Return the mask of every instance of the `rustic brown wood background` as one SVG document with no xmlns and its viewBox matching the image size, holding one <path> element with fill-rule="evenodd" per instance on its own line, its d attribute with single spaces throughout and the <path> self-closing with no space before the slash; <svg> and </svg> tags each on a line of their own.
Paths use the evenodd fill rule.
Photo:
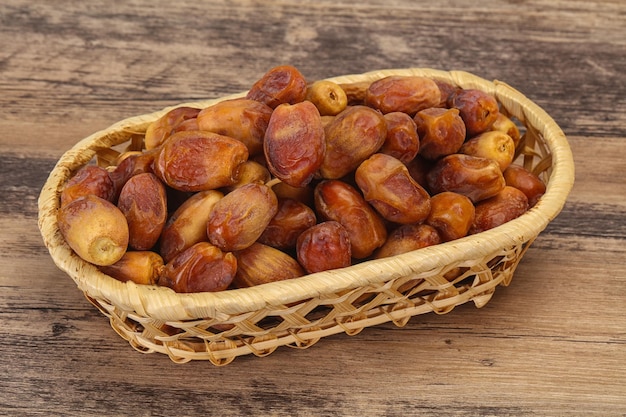
<svg viewBox="0 0 626 417">
<path fill-rule="evenodd" d="M 338 0 L 308 1 L 285 0 L 181 1 L 52 1 L 3 0 L 0 11 L 0 415 L 32 415 L 175 416 L 199 415 L 322 416 L 447 416 L 626 415 L 626 3 L 620 0 L 554 1 L 547 0 L 469 1 Z M 575 157 L 578 180 L 563 212 L 534 243 L 519 267 L 511 287 L 499 289 L 490 303 L 481 310 L 466 304 L 443 316 L 432 314 L 415 317 L 401 330 L 390 324 L 364 330 L 359 336 L 335 335 L 306 350 L 282 348 L 266 358 L 242 357 L 221 369 L 200 361 L 178 366 L 163 355 L 138 354 L 110 328 L 106 318 L 90 305 L 68 277 L 56 268 L 43 245 L 36 223 L 36 201 L 42 185 L 58 157 L 78 140 L 125 117 L 150 112 L 172 104 L 242 91 L 273 65 L 293 63 L 310 79 L 384 68 L 417 67 L 466 70 L 488 79 L 505 80 L 545 108 L 568 135 Z"/>
</svg>

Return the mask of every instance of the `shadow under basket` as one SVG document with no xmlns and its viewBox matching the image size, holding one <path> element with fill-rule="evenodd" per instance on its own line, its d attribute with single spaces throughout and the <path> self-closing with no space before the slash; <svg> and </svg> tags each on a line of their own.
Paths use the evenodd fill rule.
<svg viewBox="0 0 626 417">
<path fill-rule="evenodd" d="M 476 88 L 493 95 L 499 103 L 501 111 L 519 123 L 523 136 L 516 161 L 540 176 L 547 185 L 547 190 L 534 207 L 518 218 L 491 230 L 446 243 L 383 259 L 363 262 L 347 268 L 307 275 L 300 278 L 247 288 L 211 293 L 178 294 L 167 288 L 120 282 L 100 272 L 97 268 L 78 257 L 66 243 L 58 228 L 56 217 L 60 202 L 60 192 L 65 182 L 81 167 L 93 160 L 98 153 L 128 142 L 141 141 L 148 125 L 173 107 L 157 112 L 125 119 L 82 140 L 62 156 L 52 171 L 39 196 L 39 227 L 44 241 L 56 265 L 71 277 L 86 296 L 110 321 L 111 326 L 138 351 L 146 353 L 161 352 L 175 362 L 207 360 L 216 365 L 227 365 L 238 356 L 250 354 L 266 356 L 281 346 L 307 348 L 324 337 L 342 332 L 355 336 L 364 328 L 387 322 L 403 327 L 412 316 L 432 312 L 441 314 L 450 312 L 454 307 L 471 301 L 478 307 L 485 306 L 498 285 L 508 285 L 519 262 L 533 240 L 561 210 L 573 185 L 574 169 L 572 155 L 564 133 L 546 112 L 515 89 L 500 81 L 490 82 L 466 72 L 411 68 L 378 71 L 330 78 L 337 83 L 369 82 L 391 75 L 420 75 L 448 82 L 463 88 Z M 217 99 L 178 105 L 203 108 L 220 101 L 246 95 L 242 93 Z"/>
</svg>

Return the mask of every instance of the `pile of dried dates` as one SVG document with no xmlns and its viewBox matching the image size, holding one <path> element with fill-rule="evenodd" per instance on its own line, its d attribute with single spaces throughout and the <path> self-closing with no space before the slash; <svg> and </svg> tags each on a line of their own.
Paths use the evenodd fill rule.
<svg viewBox="0 0 626 417">
<path fill-rule="evenodd" d="M 138 149 L 118 153 L 107 163 L 85 165 L 71 177 L 61 191 L 57 225 L 69 245 L 83 259 L 117 280 L 170 287 L 177 292 L 220 291 L 298 277 L 310 273 L 350 266 L 357 262 L 391 256 L 488 230 L 519 216 L 535 204 L 546 188 L 540 178 L 513 161 L 521 138 L 516 122 L 501 111 L 495 98 L 480 90 L 461 88 L 422 76 L 389 76 L 376 81 L 339 84 L 326 80 L 309 83 L 295 67 L 287 65 L 272 68 L 254 83 L 245 97 L 218 102 L 205 108 L 177 107 L 149 125 Z"/>
</svg>

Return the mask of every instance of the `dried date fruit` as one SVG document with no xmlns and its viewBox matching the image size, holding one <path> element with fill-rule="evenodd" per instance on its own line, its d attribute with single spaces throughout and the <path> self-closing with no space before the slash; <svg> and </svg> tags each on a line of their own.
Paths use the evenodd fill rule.
<svg viewBox="0 0 626 417">
<path fill-rule="evenodd" d="M 278 199 L 278 210 L 265 229 L 257 241 L 259 242 L 279 249 L 286 250 L 295 248 L 298 236 L 304 231 L 316 224 L 316 216 L 313 210 L 308 206 L 301 202 L 290 199 Z"/>
<path fill-rule="evenodd" d="M 210 242 L 225 251 L 238 251 L 250 246 L 259 238 L 277 211 L 278 201 L 273 191 L 264 184 L 246 184 L 227 194 L 214 205 L 207 224 L 207 234 Z"/>
<path fill-rule="evenodd" d="M 242 163 L 239 167 L 239 171 L 238 178 L 234 184 L 221 189 L 226 193 L 230 192 L 237 188 L 250 183 L 256 183 L 263 184 L 269 182 L 271 179 L 271 175 L 268 169 L 263 165 L 253 160 L 249 160 Z"/>
<path fill-rule="evenodd" d="M 390 155 L 400 160 L 402 163 L 407 164 L 416 157 L 420 147 L 420 141 L 415 121 L 411 117 L 405 113 L 399 112 L 392 112 L 384 115 L 387 128 L 387 132 L 385 140 L 379 152 Z"/>
<path fill-rule="evenodd" d="M 370 81 L 358 81 L 360 82 L 344 83 L 340 83 L 339 85 L 344 91 L 346 95 L 349 106 L 356 105 L 364 105 L 367 91 L 371 83 Z"/>
<path fill-rule="evenodd" d="M 258 101 L 264 103 L 273 109 L 282 103 L 294 104 L 305 100 L 307 89 L 307 83 L 304 77 L 300 71 L 294 67 L 289 65 L 282 65 L 270 69 L 258 80 L 253 84 L 246 96 L 246 98 Z"/>
<path fill-rule="evenodd" d="M 153 165 L 155 158 L 159 151 L 158 147 L 157 149 L 147 150 L 140 152 L 127 153 L 125 157 L 118 162 L 120 163 L 111 170 L 110 175 L 115 185 L 116 193 L 115 201 L 116 201 L 122 188 L 130 177 L 143 173 L 153 173 Z"/>
<path fill-rule="evenodd" d="M 486 131 L 472 138 L 465 142 L 459 151 L 461 153 L 474 156 L 487 158 L 496 161 L 502 172 L 513 162 L 515 151 L 515 145 L 513 139 L 505 133 L 498 131 Z"/>
<path fill-rule="evenodd" d="M 60 196 L 60 205 L 63 206 L 80 197 L 92 194 L 109 201 L 113 202 L 116 196 L 116 187 L 108 171 L 101 167 L 94 165 L 86 165 L 78 170 L 74 176 L 67 181 L 62 190 Z"/>
<path fill-rule="evenodd" d="M 519 129 L 512 119 L 507 116 L 503 113 L 499 111 L 498 116 L 492 125 L 490 130 L 499 131 L 505 133 L 513 139 L 514 143 L 516 149 L 522 139 L 521 138 L 520 130 Z"/>
<path fill-rule="evenodd" d="M 215 246 L 207 242 L 199 242 L 180 253 L 163 267 L 157 283 L 161 286 L 165 286 L 179 293 L 212 292 L 226 290 L 233 280 L 237 271 L 237 259 L 231 252 L 223 252 Z"/>
<path fill-rule="evenodd" d="M 406 224 L 400 226 L 392 231 L 389 235 L 384 245 L 375 252 L 374 259 L 379 259 L 397 255 L 441 243 L 441 240 L 437 230 L 432 226 L 425 224 Z"/>
<path fill-rule="evenodd" d="M 514 187 L 522 191 L 527 196 L 529 207 L 535 206 L 540 197 L 546 192 L 546 184 L 536 175 L 522 166 L 518 165 L 510 165 L 504 172 L 504 176 L 506 184 Z"/>
<path fill-rule="evenodd" d="M 418 154 L 415 158 L 406 165 L 412 178 L 419 184 L 429 192 L 428 186 L 427 177 L 428 172 L 434 167 L 436 161 L 431 160 L 424 158 Z"/>
<path fill-rule="evenodd" d="M 352 256 L 357 259 L 365 258 L 372 254 L 374 250 L 382 245 L 386 241 L 387 233 L 383 220 L 365 200 L 358 191 L 351 186 L 339 180 L 325 180 L 317 185 L 314 193 L 315 207 L 319 216 L 323 220 L 333 220 L 339 222 L 348 232 L 350 239 Z"/>
<path fill-rule="evenodd" d="M 475 217 L 468 234 L 476 234 L 493 228 L 503 224 L 520 216 L 528 210 L 528 200 L 525 194 L 521 191 L 514 187 L 509 186 L 505 186 L 499 193 L 492 197 L 476 204 L 475 209 Z"/>
<path fill-rule="evenodd" d="M 438 80 L 434 80 L 438 87 L 440 91 L 440 100 L 439 104 L 434 107 L 440 107 L 442 108 L 447 107 L 448 99 L 453 93 L 460 89 L 460 87 L 458 87 L 445 81 Z"/>
<path fill-rule="evenodd" d="M 386 138 L 387 130 L 384 117 L 378 112 L 366 106 L 353 106 L 348 108 L 335 117 L 335 119 L 326 126 L 325 131 L 326 143 L 324 159 L 319 171 L 322 177 L 326 179 L 339 179 L 356 169 L 360 163 L 379 150 Z"/>
<path fill-rule="evenodd" d="M 474 219 L 475 207 L 471 200 L 467 196 L 452 192 L 443 192 L 431 197 L 431 210 L 425 222 L 427 224 L 433 227 L 438 231 L 442 241 L 445 242 L 461 238 L 467 235 Z"/>
<path fill-rule="evenodd" d="M 461 117 L 465 123 L 468 137 L 472 137 L 489 129 L 498 117 L 499 111 L 499 107 L 495 98 L 482 90 L 474 89 L 459 89 L 453 93 L 448 99 L 448 107 L 458 109 Z"/>
<path fill-rule="evenodd" d="M 165 188 L 158 178 L 153 173 L 144 173 L 131 177 L 122 188 L 117 205 L 126 218 L 129 230 L 129 247 L 141 251 L 151 249 L 157 242 L 167 219 L 167 201 Z"/>
<path fill-rule="evenodd" d="M 203 241 L 208 241 L 207 230 L 207 223 L 211 212 L 216 203 L 223 197 L 222 193 L 216 190 L 208 190 L 196 193 L 183 202 L 173 213 L 169 218 L 160 236 L 159 251 L 165 262 L 171 261 L 175 256 L 196 243 Z"/>
<path fill-rule="evenodd" d="M 239 140 L 247 146 L 250 155 L 254 155 L 262 152 L 263 148 L 263 141 L 265 134 L 272 112 L 272 108 L 261 102 L 244 98 L 238 98 L 222 101 L 202 109 L 197 117 L 198 126 L 200 130 L 213 132 Z"/>
<path fill-rule="evenodd" d="M 297 239 L 296 248 L 297 258 L 300 263 L 308 273 L 312 273 L 351 266 L 351 245 L 348 231 L 338 222 L 334 221 L 326 221 L 313 226 L 302 233 Z"/>
<path fill-rule="evenodd" d="M 418 76 L 388 76 L 372 82 L 366 92 L 365 104 L 384 113 L 396 112 L 403 112 L 413 116 L 419 111 L 428 108 L 438 106 L 441 100 L 441 93 L 437 84 L 430 78 Z"/>
<path fill-rule="evenodd" d="M 304 187 L 311 181 L 323 162 L 325 151 L 325 134 L 320 115 L 316 107 L 309 100 L 291 105 L 287 104 L 282 104 L 275 108 L 271 116 L 264 140 L 264 149 L 269 171 L 283 182 L 295 187 Z"/>
<path fill-rule="evenodd" d="M 293 258 L 289 255 L 273 247 L 256 242 L 249 247 L 234 253 L 237 259 L 237 271 L 233 283 L 236 287 L 243 288 L 279 281 L 296 278 L 306 274 L 300 264 Z"/>
<path fill-rule="evenodd" d="M 346 93 L 338 84 L 331 81 L 323 80 L 319 80 L 310 85 L 307 89 L 306 99 L 316 106 L 321 116 L 335 116 L 346 108 L 348 101 Z"/>
<path fill-rule="evenodd" d="M 387 220 L 400 224 L 417 223 L 424 221 L 430 212 L 430 196 L 411 176 L 406 166 L 396 158 L 382 153 L 376 153 L 366 160 L 358 167 L 355 173 L 355 181 L 362 192 L 365 200 L 374 207 L 379 214 Z"/>
<path fill-rule="evenodd" d="M 137 284 L 150 285 L 155 285 L 164 266 L 164 262 L 162 258 L 158 253 L 151 251 L 127 251 L 119 261 L 111 265 L 97 267 L 100 271 L 122 282 L 132 281 Z"/>
<path fill-rule="evenodd" d="M 457 109 L 431 108 L 427 108 L 417 113 L 414 118 L 420 139 L 420 155 L 425 158 L 434 160 L 444 156 L 456 153 L 462 146 L 466 136 L 466 129 Z"/>
<path fill-rule="evenodd" d="M 505 181 L 501 171 L 497 163 L 490 159 L 462 154 L 453 154 L 440 159 L 427 175 L 428 186 L 432 194 L 437 194 L 444 191 L 450 191 L 459 193 L 468 197 L 475 203 L 495 195 L 500 192 L 505 185 Z"/>
<path fill-rule="evenodd" d="M 87 262 L 101 266 L 113 264 L 121 259 L 128 247 L 129 235 L 128 225 L 124 216 L 117 206 L 106 200 L 94 195 L 88 195 L 76 199 L 61 207 L 57 214 L 57 221 L 59 229 L 65 240 L 75 253 Z"/>
<path fill-rule="evenodd" d="M 248 149 L 241 141 L 212 132 L 200 131 L 184 131 L 175 133 L 163 144 L 154 162 L 155 172 L 165 184 L 175 189 L 183 191 L 201 191 L 229 186 L 235 183 L 239 176 L 239 166 L 248 159 Z"/>
<path fill-rule="evenodd" d="M 162 116 L 147 127 L 144 140 L 145 148 L 149 150 L 159 147 L 160 145 L 186 121 L 196 119 L 201 109 L 184 106 L 181 106 L 168 111 Z"/>
</svg>

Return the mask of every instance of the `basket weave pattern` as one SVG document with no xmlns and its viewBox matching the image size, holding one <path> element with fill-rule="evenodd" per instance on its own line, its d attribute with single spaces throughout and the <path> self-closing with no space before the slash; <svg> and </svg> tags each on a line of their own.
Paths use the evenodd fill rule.
<svg viewBox="0 0 626 417">
<path fill-rule="evenodd" d="M 403 327 L 412 316 L 432 312 L 442 314 L 450 312 L 454 307 L 471 301 L 478 307 L 485 306 L 498 285 L 508 285 L 519 262 L 534 239 L 560 211 L 573 184 L 574 170 L 571 152 L 563 132 L 543 110 L 516 90 L 502 82 L 490 82 L 465 72 L 410 68 L 336 77 L 331 80 L 341 83 L 372 81 L 388 75 L 422 75 L 449 82 L 464 88 L 478 88 L 495 96 L 503 112 L 519 121 L 525 132 L 518 153 L 519 161 L 547 182 L 547 190 L 536 206 L 520 217 L 492 230 L 394 257 L 361 263 L 348 268 L 318 273 L 291 280 L 216 293 L 177 294 L 166 288 L 122 283 L 103 274 L 73 253 L 62 237 L 56 223 L 60 191 L 64 183 L 77 169 L 93 160 L 98 153 L 129 142 L 140 142 L 148 125 L 170 109 L 123 120 L 82 140 L 62 156 L 42 189 L 39 201 L 39 226 L 46 245 L 56 265 L 71 277 L 89 300 L 108 318 L 113 329 L 139 351 L 165 353 L 174 361 L 207 360 L 216 365 L 226 365 L 238 356 L 249 354 L 265 357 L 281 346 L 307 348 L 326 336 L 343 332 L 354 336 L 364 328 L 387 322 Z M 180 104 L 202 108 L 223 100 L 243 96 L 238 94 L 215 100 Z"/>
</svg>

